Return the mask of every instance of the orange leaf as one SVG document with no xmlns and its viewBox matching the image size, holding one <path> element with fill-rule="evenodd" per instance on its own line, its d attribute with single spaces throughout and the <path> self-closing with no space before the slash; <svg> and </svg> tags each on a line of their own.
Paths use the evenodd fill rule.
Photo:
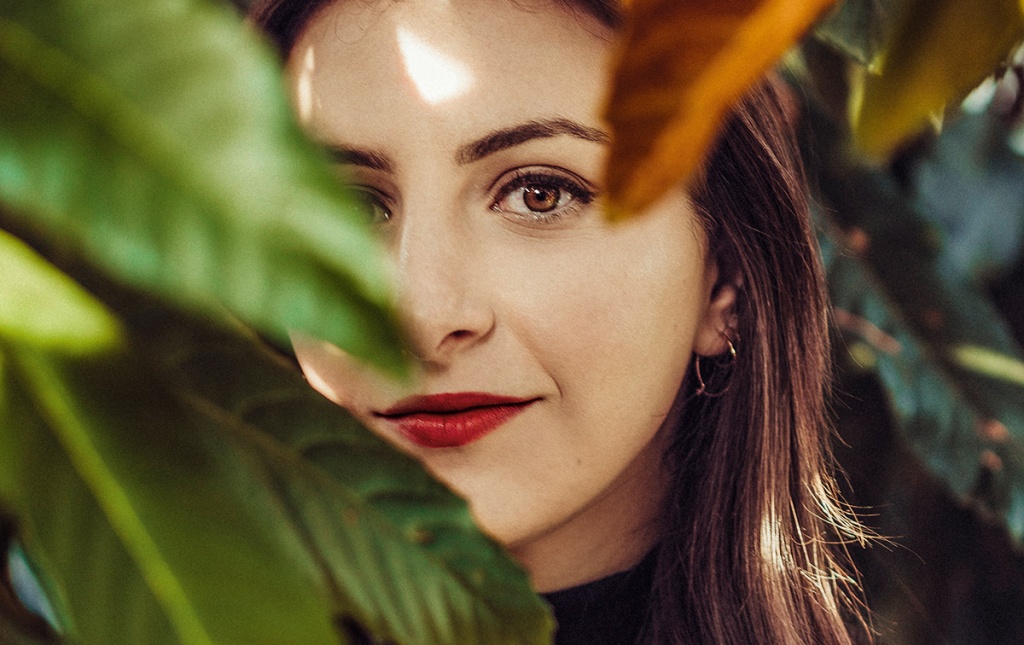
<svg viewBox="0 0 1024 645">
<path fill-rule="evenodd" d="M 607 172 L 610 217 L 616 218 L 643 210 L 672 188 L 681 184 L 699 167 L 727 111 L 803 34 L 834 0 L 632 0 L 627 13 L 627 33 L 620 54 L 605 115 L 615 135 Z"/>
</svg>

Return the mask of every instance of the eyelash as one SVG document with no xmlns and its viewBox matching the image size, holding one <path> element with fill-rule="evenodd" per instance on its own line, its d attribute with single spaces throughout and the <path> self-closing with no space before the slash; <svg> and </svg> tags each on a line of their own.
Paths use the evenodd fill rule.
<svg viewBox="0 0 1024 645">
<path fill-rule="evenodd" d="M 497 194 L 491 205 L 491 209 L 530 223 L 546 223 L 577 214 L 583 207 L 596 200 L 597 192 L 587 187 L 583 180 L 573 178 L 551 170 L 519 169 L 498 190 Z M 533 187 L 557 191 L 568 195 L 568 202 L 549 211 L 532 210 L 524 204 L 529 212 L 523 212 L 501 206 L 502 202 L 516 191 L 529 187 Z M 376 209 L 375 213 L 366 219 L 377 225 L 386 224 L 393 216 L 388 197 L 375 188 L 364 185 L 353 185 L 348 188 L 354 200 L 361 206 Z"/>
<path fill-rule="evenodd" d="M 563 174 L 546 170 L 519 169 L 515 171 L 513 177 L 501 185 L 491 206 L 492 210 L 509 215 L 529 223 L 545 223 L 576 214 L 585 206 L 593 202 L 597 196 L 597 192 L 587 187 L 582 180 L 572 178 Z M 535 187 L 567 193 L 571 201 L 550 211 L 538 211 L 522 212 L 501 207 L 502 202 L 516 191 L 528 187 Z"/>
</svg>

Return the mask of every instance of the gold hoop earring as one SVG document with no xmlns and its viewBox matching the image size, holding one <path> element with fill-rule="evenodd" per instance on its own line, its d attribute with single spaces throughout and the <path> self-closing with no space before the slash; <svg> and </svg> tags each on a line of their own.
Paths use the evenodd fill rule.
<svg viewBox="0 0 1024 645">
<path fill-rule="evenodd" d="M 701 373 L 700 362 L 701 355 L 695 354 L 694 366 L 695 370 L 695 375 L 698 381 L 698 387 L 693 396 L 704 396 L 710 398 L 715 398 L 723 395 L 728 391 L 731 386 L 731 378 L 724 388 L 716 392 L 708 392 L 707 386 Z M 734 344 L 727 334 L 723 332 L 719 332 L 726 341 L 728 345 L 728 356 L 727 361 L 722 363 L 720 367 L 732 367 L 735 363 L 737 356 L 737 351 Z"/>
</svg>

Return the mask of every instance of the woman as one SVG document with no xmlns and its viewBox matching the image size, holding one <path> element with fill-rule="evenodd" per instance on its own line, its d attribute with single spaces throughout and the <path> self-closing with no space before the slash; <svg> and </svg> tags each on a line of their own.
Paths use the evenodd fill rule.
<svg viewBox="0 0 1024 645">
<path fill-rule="evenodd" d="M 601 174 L 610 137 L 600 118 L 617 20 L 616 7 L 597 0 L 272 0 L 256 3 L 253 19 L 271 34 L 287 59 L 296 110 L 309 131 L 330 150 L 396 259 L 399 303 L 418 368 L 413 384 L 397 384 L 359 366 L 341 351 L 316 339 L 295 337 L 295 352 L 311 384 L 465 495 L 479 524 L 504 543 L 556 609 L 559 643 L 849 643 L 847 582 L 828 545 L 858 533 L 835 502 L 828 468 L 824 394 L 828 381 L 826 303 L 801 181 L 776 90 L 770 83 L 756 89 L 736 111 L 694 189 L 680 189 L 625 225 L 609 225 L 601 211 Z"/>
</svg>

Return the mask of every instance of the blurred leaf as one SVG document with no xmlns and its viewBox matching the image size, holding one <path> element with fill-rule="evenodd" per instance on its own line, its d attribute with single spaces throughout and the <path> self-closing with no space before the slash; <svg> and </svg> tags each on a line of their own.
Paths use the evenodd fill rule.
<svg viewBox="0 0 1024 645">
<path fill-rule="evenodd" d="M 977 486 L 981 467 L 979 456 L 987 446 L 976 431 L 983 421 L 983 417 L 943 367 L 920 341 L 903 318 L 899 307 L 885 288 L 885 282 L 859 261 L 842 253 L 826 240 L 822 243 L 826 259 L 826 268 L 838 327 L 843 332 L 848 361 L 857 369 L 876 373 L 884 386 L 889 406 L 901 435 L 919 459 L 956 494 L 962 497 L 970 496 Z"/>
<path fill-rule="evenodd" d="M 52 269 L 49 264 L 16 238 L 0 229 L 0 274 L 5 278 L 0 284 L 0 337 L 15 338 L 22 343 L 76 353 L 111 347 L 116 343 L 120 331 L 117 322 L 106 310 L 65 275 Z"/>
<path fill-rule="evenodd" d="M 851 99 L 851 110 L 856 142 L 865 153 L 874 156 L 884 156 L 894 149 L 899 143 L 927 125 L 929 119 L 941 115 L 947 105 L 957 103 L 1011 55 L 1013 49 L 1024 37 L 1024 6 L 1017 0 L 909 0 L 899 16 L 895 18 L 889 41 L 879 62 L 880 75 L 864 74 L 859 77 L 861 82 Z"/>
<path fill-rule="evenodd" d="M 849 56 L 854 60 L 873 71 L 893 24 L 892 15 L 905 0 L 843 0 L 833 12 L 814 29 L 815 36 Z"/>
<path fill-rule="evenodd" d="M 641 211 L 694 174 L 717 133 L 725 113 L 817 19 L 834 0 L 742 0 L 710 3 L 691 0 L 634 0 L 627 13 L 628 23 L 624 45 L 619 54 L 606 116 L 615 134 L 606 176 L 610 217 L 622 217 Z"/>
<path fill-rule="evenodd" d="M 802 40 L 799 47 L 791 51 L 782 62 L 780 70 L 784 77 L 801 92 L 806 93 L 805 100 L 812 100 L 818 108 L 826 111 L 833 120 L 847 121 L 848 116 L 849 78 L 849 70 L 852 64 L 847 55 L 824 43 L 820 39 L 807 37 Z"/>
<path fill-rule="evenodd" d="M 978 287 L 1011 267 L 1024 248 L 1024 159 L 1014 154 L 1007 142 L 1009 133 L 1003 122 L 989 114 L 963 114 L 945 127 L 941 135 L 901 161 L 904 178 L 915 211 L 942 231 L 942 247 L 937 259 L 937 269 L 950 280 L 965 282 Z"/>
<path fill-rule="evenodd" d="M 155 645 L 196 642 L 177 637 L 167 613 L 90 490 L 80 478 L 65 449 L 44 420 L 15 370 L 7 345 L 2 346 L 6 367 L 2 384 L 6 404 L 0 416 L 0 466 L 6 474 L 0 482 L 0 505 L 16 517 L 18 534 L 28 556 L 45 575 L 41 581 L 69 641 L 85 645 L 96 643 L 143 643 Z M 192 538 L 196 544 L 203 544 L 203 532 Z"/>
<path fill-rule="evenodd" d="M 824 242 L 829 282 L 839 326 L 845 333 L 850 360 L 861 369 L 876 372 L 885 389 L 899 432 L 918 458 L 958 496 L 974 500 L 998 516 L 1018 543 L 1024 542 L 1024 385 L 967 368 L 952 359 L 954 349 L 968 345 L 1020 361 L 1022 354 L 997 313 L 974 284 L 939 270 L 943 239 L 936 228 L 912 209 L 911 200 L 892 180 L 876 170 L 869 170 L 844 154 L 839 133 L 813 109 L 809 111 L 817 144 L 807 157 L 814 160 L 821 200 L 846 251 Z"/>
<path fill-rule="evenodd" d="M 259 472 L 223 430 L 202 427 L 142 368 L 105 335 L 89 351 L 77 346 L 72 354 L 57 344 L 25 344 L 20 328 L 4 328 L 0 340 L 3 363 L 3 406 L 0 420 L 0 500 L 15 517 L 26 550 L 56 584 L 50 598 L 73 640 L 89 643 L 142 642 L 200 644 L 218 642 L 331 642 L 335 639 L 324 587 L 309 556 L 303 552 L 272 494 L 260 485 Z M 22 301 L 44 311 L 60 307 L 60 300 L 76 289 L 56 269 L 22 249 L 13 255 L 3 246 L 4 263 L 23 279 L 4 281 L 4 293 L 24 291 Z M 84 315 L 64 318 L 49 331 L 52 338 L 74 337 L 80 320 L 103 308 L 79 288 L 72 296 Z M 60 290 L 35 291 L 37 284 L 66 282 Z M 134 593 L 128 617 L 123 612 L 124 590 Z"/>
<path fill-rule="evenodd" d="M 952 360 L 964 368 L 989 377 L 1015 383 L 1024 387 L 1024 361 L 986 348 L 969 345 L 963 345 L 952 348 L 951 355 Z"/>
<path fill-rule="evenodd" d="M 86 353 L 21 343 L 16 335 L 0 333 L 0 508 L 13 518 L 28 556 L 41 569 L 48 596 L 72 640 L 83 645 L 118 643 L 348 643 L 346 627 L 361 624 L 378 637 L 398 643 L 548 643 L 551 622 L 520 569 L 474 527 L 466 505 L 429 476 L 417 462 L 397 452 L 308 387 L 294 368 L 279 362 L 230 329 L 209 328 L 165 308 L 121 294 L 113 298 L 125 312 L 130 345 Z M 21 273 L 57 271 L 38 260 Z M 143 357 L 160 371 L 156 376 L 139 360 Z M 45 309 L 49 298 L 44 292 L 36 303 Z"/>
<path fill-rule="evenodd" d="M 198 1 L 76 0 L 46 3 L 0 0 L 0 198 L 18 218 L 85 252 L 94 261 L 122 279 L 193 307 L 214 310 L 223 305 L 280 341 L 291 328 L 331 340 L 356 355 L 393 368 L 402 365 L 397 331 L 387 308 L 389 297 L 381 259 L 367 224 L 354 215 L 321 153 L 305 140 L 292 121 L 273 54 L 246 31 L 231 7 Z"/>
</svg>

